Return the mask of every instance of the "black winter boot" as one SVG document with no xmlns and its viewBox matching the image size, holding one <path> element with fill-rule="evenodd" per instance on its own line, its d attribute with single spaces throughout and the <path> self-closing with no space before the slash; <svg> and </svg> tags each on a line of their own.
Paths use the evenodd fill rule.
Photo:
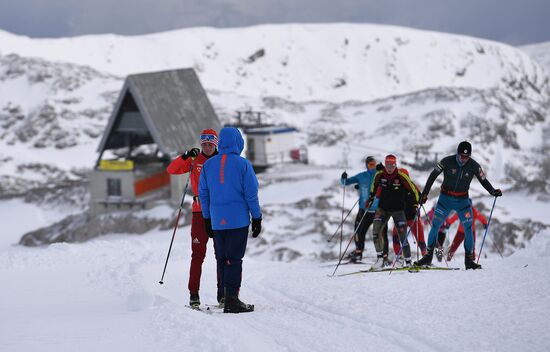
<svg viewBox="0 0 550 352">
<path fill-rule="evenodd" d="M 471 253 L 466 253 L 465 258 L 465 266 L 466 270 L 471 269 L 475 270 L 476 269 L 480 269 L 483 267 L 474 261 L 474 257 L 472 253 L 470 252 Z"/>
<path fill-rule="evenodd" d="M 200 301 L 199 294 L 197 293 L 195 294 L 190 294 L 190 298 L 189 305 L 193 308 L 198 308 L 200 305 Z"/>
<path fill-rule="evenodd" d="M 254 305 L 246 304 L 239 300 L 238 295 L 236 294 L 229 294 L 226 292 L 225 296 L 224 309 L 224 313 L 237 313 L 250 312 L 254 311 Z"/>
<path fill-rule="evenodd" d="M 432 261 L 434 252 L 434 248 L 432 248 L 428 247 L 426 255 L 425 255 L 419 260 L 415 262 L 414 261 L 414 266 L 428 266 L 432 264 Z"/>
<path fill-rule="evenodd" d="M 223 308 L 224 306 L 225 301 L 225 297 L 223 293 L 219 293 L 218 291 L 217 296 L 217 300 L 220 308 Z"/>
<path fill-rule="evenodd" d="M 361 263 L 362 257 L 362 251 L 355 250 L 355 251 L 351 253 L 349 262 L 352 263 Z"/>
</svg>

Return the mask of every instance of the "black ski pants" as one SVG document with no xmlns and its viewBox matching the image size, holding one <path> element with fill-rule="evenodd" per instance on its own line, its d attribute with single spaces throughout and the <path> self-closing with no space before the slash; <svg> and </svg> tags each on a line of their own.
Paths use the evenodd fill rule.
<svg viewBox="0 0 550 352">
<path fill-rule="evenodd" d="M 369 228 L 373 224 L 375 213 L 373 212 L 367 212 L 365 215 L 365 209 L 359 209 L 356 217 L 355 222 L 354 228 L 356 231 L 354 239 L 356 247 L 356 251 L 359 252 L 359 251 L 363 252 L 365 245 L 366 234 Z M 382 236 L 384 239 L 383 251 L 386 255 L 388 252 L 387 227 L 388 226 L 384 226 Z M 376 249 L 376 244 L 378 240 L 377 235 L 376 237 L 373 232 L 373 240 Z"/>
</svg>

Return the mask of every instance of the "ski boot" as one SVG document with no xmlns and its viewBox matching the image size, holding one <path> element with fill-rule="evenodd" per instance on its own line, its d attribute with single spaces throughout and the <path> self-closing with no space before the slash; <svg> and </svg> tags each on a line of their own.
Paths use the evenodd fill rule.
<svg viewBox="0 0 550 352">
<path fill-rule="evenodd" d="M 224 308 L 225 298 L 224 294 L 219 292 L 217 294 L 217 301 L 220 308 Z"/>
<path fill-rule="evenodd" d="M 226 291 L 225 298 L 224 309 L 224 313 L 241 313 L 250 312 L 254 311 L 254 305 L 246 304 L 239 299 L 237 294 L 228 294 Z"/>
<path fill-rule="evenodd" d="M 352 263 L 361 263 L 362 257 L 362 251 L 355 250 L 355 251 L 350 253 L 349 258 L 349 262 Z"/>
<path fill-rule="evenodd" d="M 390 267 L 391 266 L 391 262 L 389 261 L 388 256 L 389 255 L 385 254 L 383 255 L 382 264 L 382 268 Z"/>
<path fill-rule="evenodd" d="M 403 267 L 407 268 L 411 268 L 412 266 L 412 262 L 411 258 L 405 258 L 405 261 Z"/>
<path fill-rule="evenodd" d="M 433 255 L 434 253 L 434 249 L 432 248 L 428 248 L 428 251 L 426 255 L 425 255 L 419 260 L 415 262 L 414 261 L 414 266 L 428 266 L 432 264 Z"/>
<path fill-rule="evenodd" d="M 442 262 L 443 258 L 443 248 L 436 248 L 434 251 L 438 262 Z"/>
<path fill-rule="evenodd" d="M 448 262 L 451 261 L 454 255 L 454 252 L 449 250 L 449 253 L 448 251 L 446 259 Z"/>
<path fill-rule="evenodd" d="M 197 293 L 193 294 L 192 292 L 190 295 L 190 297 L 189 304 L 191 308 L 198 309 L 200 305 L 200 301 L 199 294 Z"/>
<path fill-rule="evenodd" d="M 404 261 L 402 257 L 400 257 L 395 260 L 395 267 L 404 267 Z"/>
<path fill-rule="evenodd" d="M 475 263 L 473 254 L 471 253 L 466 253 L 465 258 L 465 266 L 466 270 L 471 269 L 475 270 L 476 269 L 481 269 L 482 267 L 482 266 L 476 263 Z"/>
<path fill-rule="evenodd" d="M 377 261 L 371 266 L 370 270 L 372 271 L 376 271 L 382 268 L 383 268 L 384 262 L 382 254 L 378 254 L 377 257 Z"/>
</svg>

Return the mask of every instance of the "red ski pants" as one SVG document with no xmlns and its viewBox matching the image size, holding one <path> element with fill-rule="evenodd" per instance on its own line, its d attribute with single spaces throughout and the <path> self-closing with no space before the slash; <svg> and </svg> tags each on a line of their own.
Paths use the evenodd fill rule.
<svg viewBox="0 0 550 352">
<path fill-rule="evenodd" d="M 454 254 L 458 248 L 464 240 L 465 235 L 463 231 L 457 231 L 457 232 L 449 248 L 449 252 Z M 473 248 L 474 248 L 473 252 L 474 260 L 476 256 L 475 251 L 476 245 L 475 247 L 476 239 L 476 233 L 477 232 L 473 231 L 474 244 Z"/>
<path fill-rule="evenodd" d="M 203 217 L 201 212 L 193 212 L 192 216 L 191 233 L 191 243 L 192 253 L 189 274 L 189 279 L 188 288 L 191 294 L 194 294 L 199 292 L 202 269 L 202 264 L 206 255 L 207 244 L 209 239 L 205 229 Z"/>
<path fill-rule="evenodd" d="M 413 220 L 407 220 L 407 224 L 414 236 L 421 251 L 421 254 L 424 255 L 427 253 L 426 244 L 424 234 L 424 228 L 422 222 L 417 219 L 413 224 Z M 401 242 L 397 232 L 397 230 L 394 226 L 392 234 L 392 239 L 393 247 L 395 254 L 399 253 L 401 249 Z"/>
</svg>

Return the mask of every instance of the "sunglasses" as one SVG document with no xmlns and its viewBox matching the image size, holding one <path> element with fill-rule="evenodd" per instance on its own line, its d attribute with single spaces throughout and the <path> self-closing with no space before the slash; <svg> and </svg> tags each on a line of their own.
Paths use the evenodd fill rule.
<svg viewBox="0 0 550 352">
<path fill-rule="evenodd" d="M 368 167 L 375 167 L 376 165 L 376 161 L 371 161 L 373 162 L 369 162 L 368 165 L 367 163 Z"/>
<path fill-rule="evenodd" d="M 217 138 L 215 135 L 210 134 L 204 134 L 200 136 L 201 142 L 213 142 L 218 139 Z"/>
</svg>

